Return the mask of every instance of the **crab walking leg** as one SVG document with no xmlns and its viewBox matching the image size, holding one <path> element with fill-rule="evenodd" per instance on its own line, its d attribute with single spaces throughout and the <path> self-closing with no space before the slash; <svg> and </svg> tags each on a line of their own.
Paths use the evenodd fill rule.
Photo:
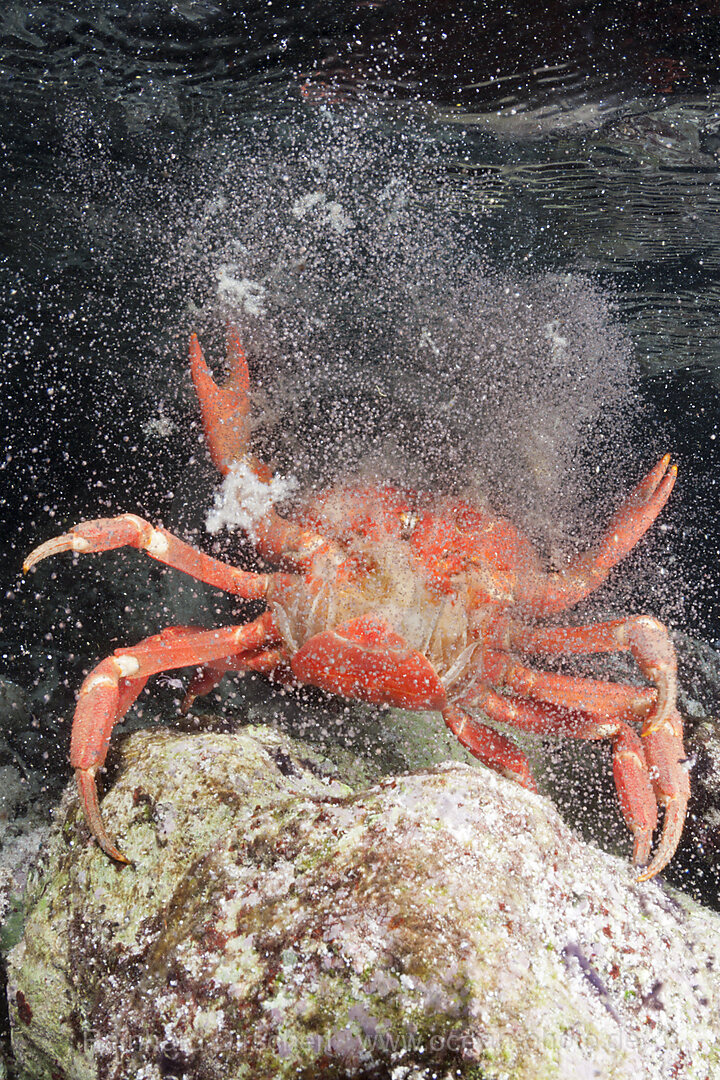
<svg viewBox="0 0 720 1080">
<path fill-rule="evenodd" d="M 123 717 L 137 699 L 147 683 L 149 676 L 138 678 L 121 679 L 119 684 L 117 713 L 118 717 Z"/>
<path fill-rule="evenodd" d="M 289 658 L 286 648 L 272 648 L 250 653 L 245 652 L 233 657 L 203 665 L 193 675 L 180 707 L 181 714 L 185 715 L 189 712 L 195 700 L 210 693 L 222 680 L 229 671 L 243 672 L 248 671 L 255 671 L 265 674 L 275 672 L 279 665 Z"/>
<path fill-rule="evenodd" d="M 645 725 L 641 734 L 657 801 L 664 809 L 663 831 L 653 861 L 640 876 L 640 880 L 647 880 L 666 866 L 674 855 L 682 835 L 690 794 L 690 779 L 683 742 L 683 722 L 677 709 L 673 709 L 669 715 Z"/>
<path fill-rule="evenodd" d="M 180 714 L 187 715 L 196 699 L 210 693 L 222 680 L 228 671 L 233 670 L 233 666 L 228 659 L 202 665 L 192 677 L 180 706 Z"/>
<path fill-rule="evenodd" d="M 649 710 L 644 713 L 641 735 L 657 801 L 666 810 L 660 844 L 652 865 L 662 867 L 672 856 L 681 836 L 690 793 L 689 774 L 685 764 L 682 721 L 676 707 L 677 665 L 675 650 L 666 627 L 657 620 L 646 615 L 586 627 L 510 629 L 511 644 L 528 652 L 542 652 L 553 655 L 566 653 L 630 651 L 643 675 L 656 686 L 656 695 Z M 566 707 L 592 711 L 589 691 L 595 686 L 602 706 L 603 688 L 612 685 L 541 673 L 516 664 L 505 675 L 506 684 L 520 693 Z M 640 695 L 648 691 L 637 691 L 637 706 L 644 707 Z M 611 704 L 609 697 L 604 702 L 606 707 Z M 650 867 L 642 877 L 649 876 Z"/>
<path fill-rule="evenodd" d="M 119 862 L 128 862 L 107 834 L 100 814 L 95 777 L 105 760 L 112 730 L 122 715 L 121 707 L 127 707 L 140 691 L 149 676 L 165 670 L 218 660 L 246 649 L 254 650 L 278 639 L 270 613 L 266 612 L 252 623 L 213 630 L 205 630 L 189 627 L 172 627 L 129 648 L 122 648 L 96 666 L 82 683 L 72 729 L 70 762 L 75 771 L 80 797 L 91 831 L 104 851 Z"/>
<path fill-rule="evenodd" d="M 661 633 L 663 637 L 669 637 L 666 628 L 654 618 L 647 616 L 631 616 L 601 623 L 564 626 L 527 626 L 519 624 L 511 626 L 509 633 L 510 648 L 527 653 L 555 656 L 570 654 L 615 652 L 629 650 L 631 632 L 636 626 L 642 633 L 643 627 L 653 624 L 651 628 Z"/>
<path fill-rule="evenodd" d="M 527 628 L 514 626 L 510 631 L 510 648 L 521 652 L 557 656 L 578 653 L 601 653 L 629 651 L 635 660 L 642 674 L 656 686 L 657 694 L 654 715 L 655 720 L 668 715 L 674 709 L 677 690 L 677 663 L 675 650 L 666 627 L 659 621 L 649 616 L 636 616 L 588 626 Z"/>
<path fill-rule="evenodd" d="M 529 790 L 538 791 L 531 773 L 529 763 L 524 753 L 508 738 L 471 717 L 456 705 L 449 705 L 441 711 L 446 724 L 461 744 L 485 765 L 518 783 Z"/>
<path fill-rule="evenodd" d="M 90 520 L 76 525 L 67 533 L 49 540 L 34 549 L 26 558 L 23 568 L 25 573 L 45 558 L 62 552 L 93 553 L 129 546 L 142 550 L 155 560 L 186 573 L 195 579 L 246 599 L 263 599 L 267 590 L 269 575 L 244 571 L 225 564 L 195 549 L 166 530 L 156 526 L 133 514 L 125 514 L 114 518 Z"/>
<path fill-rule="evenodd" d="M 690 784 L 683 741 L 683 724 L 674 702 L 674 674 L 672 681 L 672 695 L 667 697 L 667 684 L 659 683 L 657 691 L 536 671 L 516 663 L 505 675 L 505 686 L 523 695 L 554 706 L 603 719 L 643 719 L 641 737 L 646 765 L 656 800 L 665 810 L 662 835 L 654 859 L 642 876 L 643 880 L 655 875 L 667 864 L 674 853 L 682 833 L 690 792 Z"/>
<path fill-rule="evenodd" d="M 501 680 L 494 684 L 525 697 L 567 710 L 580 712 L 600 718 L 620 717 L 625 720 L 643 720 L 653 713 L 657 697 L 656 691 L 650 687 L 640 687 L 600 680 L 540 671 L 515 662 L 507 666 Z"/>
<path fill-rule="evenodd" d="M 553 614 L 572 606 L 592 593 L 607 577 L 610 572 L 634 547 L 653 523 L 667 502 L 677 477 L 677 465 L 670 466 L 670 454 L 662 458 L 625 501 L 611 520 L 601 541 L 595 550 L 575 557 L 562 572 L 546 574 L 540 587 L 527 598 L 528 611 L 535 615 Z"/>
<path fill-rule="evenodd" d="M 527 700 L 520 697 L 500 695 L 488 688 L 477 688 L 472 695 L 472 704 L 479 706 L 491 720 L 537 734 L 554 735 L 590 740 L 610 739 L 613 750 L 613 775 L 624 819 L 634 838 L 633 860 L 637 866 L 648 863 L 653 832 L 657 824 L 657 801 L 651 782 L 643 744 L 636 731 L 628 724 L 617 718 L 603 718 L 584 714 L 580 711 L 564 712 L 546 703 Z M 664 834 L 654 859 L 640 877 L 644 880 L 657 874 L 671 858 L 679 839 L 673 828 L 666 845 Z"/>
</svg>

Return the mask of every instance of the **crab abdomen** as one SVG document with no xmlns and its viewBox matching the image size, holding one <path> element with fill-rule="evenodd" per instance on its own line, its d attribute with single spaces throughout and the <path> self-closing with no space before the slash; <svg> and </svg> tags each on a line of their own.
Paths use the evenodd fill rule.
<svg viewBox="0 0 720 1080">
<path fill-rule="evenodd" d="M 434 667 L 424 655 L 416 650 L 383 619 L 373 615 L 365 615 L 311 637 L 291 659 L 292 672 L 301 680 L 350 699 L 414 709 L 443 709 L 447 703 L 446 691 Z"/>
</svg>

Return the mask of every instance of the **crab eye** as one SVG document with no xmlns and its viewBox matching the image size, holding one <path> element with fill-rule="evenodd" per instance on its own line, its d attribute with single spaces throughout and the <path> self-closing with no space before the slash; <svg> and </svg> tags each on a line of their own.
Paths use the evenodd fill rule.
<svg viewBox="0 0 720 1080">
<path fill-rule="evenodd" d="M 399 517 L 401 528 L 400 534 L 402 539 L 409 539 L 417 526 L 417 517 L 413 511 L 404 511 L 400 513 Z"/>
</svg>

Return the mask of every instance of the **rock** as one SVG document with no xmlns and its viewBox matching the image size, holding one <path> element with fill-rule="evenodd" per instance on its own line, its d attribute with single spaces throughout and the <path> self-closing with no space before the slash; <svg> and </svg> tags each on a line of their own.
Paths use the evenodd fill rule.
<svg viewBox="0 0 720 1080">
<path fill-rule="evenodd" d="M 28 786 L 19 769 L 9 766 L 0 766 L 0 833 L 4 832 L 3 825 L 13 817 L 18 807 L 28 800 Z"/>
<path fill-rule="evenodd" d="M 5 956 L 11 944 L 16 943 L 22 925 L 23 897 L 30 866 L 36 863 L 42 840 L 48 829 L 38 824 L 36 811 L 27 811 L 27 802 L 36 792 L 15 766 L 0 766 L 0 958 Z M 21 808 L 26 811 L 22 814 L 18 813 Z"/>
<path fill-rule="evenodd" d="M 4 835 L 0 853 L 0 956 L 4 959 L 11 946 L 17 943 L 22 934 L 24 910 L 23 900 L 30 871 L 36 865 L 42 847 L 47 842 L 49 829 L 44 825 L 32 825 L 32 819 L 29 819 L 27 828 L 10 837 Z"/>
<path fill-rule="evenodd" d="M 13 1045 L 20 1066 L 30 1078 L 240 1080 L 314 1077 L 413 1080 L 434 1076 L 500 1080 L 598 1077 L 618 1080 L 720 1077 L 718 1044 L 720 917 L 656 882 L 638 884 L 628 863 L 579 841 L 548 801 L 481 767 L 452 763 L 383 781 L 354 793 L 317 752 L 271 729 L 257 727 L 230 734 L 135 733 L 123 745 L 121 773 L 102 804 L 107 826 L 135 865 L 123 869 L 111 863 L 91 840 L 72 792 L 67 793 L 40 874 L 31 889 L 24 938 L 10 953 L 8 976 Z"/>
<path fill-rule="evenodd" d="M 23 689 L 3 676 L 0 680 L 0 721 L 3 733 L 11 733 L 26 728 L 30 721 L 30 713 L 27 701 L 27 694 Z"/>
</svg>

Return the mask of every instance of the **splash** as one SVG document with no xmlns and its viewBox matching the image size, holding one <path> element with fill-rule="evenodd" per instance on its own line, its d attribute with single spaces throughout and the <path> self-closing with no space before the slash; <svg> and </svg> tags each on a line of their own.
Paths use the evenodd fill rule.
<svg viewBox="0 0 720 1080">
<path fill-rule="evenodd" d="M 565 541 L 573 526 L 589 524 L 594 511 L 583 493 L 586 469 L 618 467 L 627 452 L 627 432 L 635 410 L 635 375 L 629 343 L 615 320 L 610 299 L 586 276 L 554 270 L 508 271 L 507 236 L 498 236 L 471 204 L 458 206 L 446 166 L 459 147 L 444 145 L 442 133 L 350 109 L 289 116 L 231 136 L 212 149 L 213 183 L 185 242 L 197 250 L 189 264 L 204 267 L 206 298 L 201 314 L 209 334 L 223 316 L 236 322 L 250 358 L 257 453 L 310 489 L 357 478 L 394 481 L 436 491 L 467 494 L 507 513 L 550 548 Z"/>
</svg>

